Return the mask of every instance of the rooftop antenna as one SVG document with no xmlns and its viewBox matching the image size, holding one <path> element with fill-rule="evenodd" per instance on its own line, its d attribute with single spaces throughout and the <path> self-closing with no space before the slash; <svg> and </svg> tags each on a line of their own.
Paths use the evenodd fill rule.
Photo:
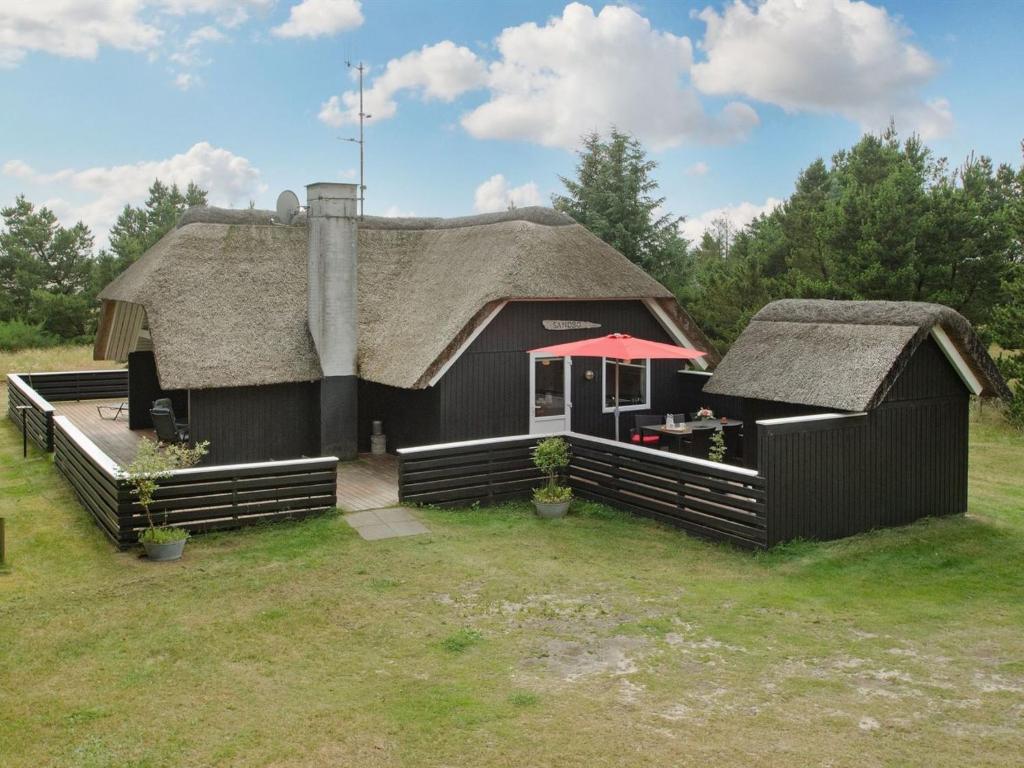
<svg viewBox="0 0 1024 768">
<path fill-rule="evenodd" d="M 364 215 L 365 191 L 366 187 L 364 181 L 364 121 L 370 119 L 372 115 L 364 112 L 363 96 L 364 92 L 363 83 L 363 78 L 366 68 L 361 61 L 357 65 L 353 66 L 350 60 L 346 60 L 346 66 L 351 69 L 355 69 L 358 73 L 359 89 L 359 139 L 347 137 L 342 140 L 358 143 L 360 158 L 359 181 L 359 218 L 362 219 Z"/>
</svg>

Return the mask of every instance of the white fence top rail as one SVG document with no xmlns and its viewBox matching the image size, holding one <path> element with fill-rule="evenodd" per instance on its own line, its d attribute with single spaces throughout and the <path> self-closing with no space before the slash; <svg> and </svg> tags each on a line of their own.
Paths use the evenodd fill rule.
<svg viewBox="0 0 1024 768">
<path fill-rule="evenodd" d="M 814 422 L 828 420 L 863 417 L 867 416 L 867 412 L 856 412 L 854 413 L 830 413 L 814 414 L 802 416 L 757 420 L 756 424 L 760 426 L 770 426 L 801 423 L 804 422 Z"/>
<path fill-rule="evenodd" d="M 52 405 L 34 390 L 29 383 L 25 382 L 23 378 L 26 374 L 13 374 L 7 374 L 8 380 L 26 397 L 34 403 L 36 407 L 45 413 L 51 413 L 55 410 Z"/>
<path fill-rule="evenodd" d="M 107 474 L 114 480 L 123 477 L 120 466 L 104 452 L 88 437 L 65 416 L 57 414 L 54 418 L 54 424 L 62 431 Z"/>
<path fill-rule="evenodd" d="M 116 373 L 127 372 L 127 368 L 117 368 L 115 369 L 92 369 L 69 371 L 45 371 L 16 374 L 22 377 L 49 376 L 71 375 Z"/>
<path fill-rule="evenodd" d="M 174 470 L 170 473 L 170 477 L 180 477 L 212 471 L 223 472 L 227 471 L 257 469 L 266 468 L 293 469 L 328 461 L 339 462 L 338 456 L 324 456 L 323 457 L 244 463 L 237 464 L 200 466 Z"/>
<path fill-rule="evenodd" d="M 624 449 L 643 455 L 649 455 L 678 462 L 683 465 L 687 464 L 714 469 L 745 477 L 758 477 L 758 472 L 754 470 L 682 455 L 594 436 L 568 431 L 563 431 L 545 434 L 527 434 L 412 447 L 408 448 L 398 449 L 397 453 L 402 456 L 415 457 L 416 453 L 439 450 L 489 446 L 532 439 L 539 440 L 556 436 L 576 438 L 597 444 Z"/>
</svg>

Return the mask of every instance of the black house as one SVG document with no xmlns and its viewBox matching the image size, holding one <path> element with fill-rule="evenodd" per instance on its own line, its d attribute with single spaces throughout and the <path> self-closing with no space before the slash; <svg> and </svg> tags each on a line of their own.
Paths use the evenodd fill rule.
<svg viewBox="0 0 1024 768">
<path fill-rule="evenodd" d="M 617 331 L 709 352 L 698 366 L 711 366 L 718 360 L 706 339 L 668 290 L 576 222 L 548 208 L 529 208 L 456 219 L 357 218 L 355 185 L 315 184 L 308 187 L 308 209 L 284 222 L 272 211 L 203 208 L 188 210 L 181 223 L 101 293 L 103 305 L 94 357 L 129 362 L 131 428 L 149 427 L 148 408 L 155 397 L 170 396 L 179 415 L 187 416 L 194 440 L 210 440 L 210 464 L 335 454 L 345 459 L 368 447 L 372 421 L 382 420 L 390 449 L 431 443 L 566 429 L 609 437 L 613 432 L 608 367 L 601 359 L 531 358 L 526 349 Z M 664 413 L 681 408 L 679 361 L 649 361 L 624 367 L 620 396 L 622 411 Z"/>
</svg>

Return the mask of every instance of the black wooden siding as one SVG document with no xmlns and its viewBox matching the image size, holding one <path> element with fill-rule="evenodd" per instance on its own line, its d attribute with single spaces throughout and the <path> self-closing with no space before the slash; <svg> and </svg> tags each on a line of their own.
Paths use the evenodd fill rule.
<svg viewBox="0 0 1024 768">
<path fill-rule="evenodd" d="M 226 463 L 279 460 L 316 456 L 320 453 L 319 428 L 319 382 L 304 382 L 261 386 L 190 390 L 189 422 L 193 441 L 210 441 L 209 454 L 204 458 L 203 465 Z"/>
<path fill-rule="evenodd" d="M 641 301 L 517 301 L 508 303 L 436 385 L 439 395 L 439 441 L 448 442 L 528 433 L 532 394 L 529 390 L 530 360 L 525 350 L 622 331 L 641 338 L 668 343 L 674 342 Z M 599 358 L 572 358 L 572 431 L 604 437 L 614 436 L 613 414 L 603 414 L 601 399 L 601 362 Z M 682 402 L 678 384 L 685 361 L 652 361 L 652 406 L 651 410 L 626 412 L 621 415 L 622 431 L 627 434 L 637 413 L 663 413 L 681 409 Z M 600 323 L 600 328 L 565 331 L 548 331 L 541 325 L 544 319 L 579 320 Z M 585 379 L 587 369 L 596 375 L 591 382 Z"/>
<path fill-rule="evenodd" d="M 188 421 L 188 392 L 184 390 L 163 390 L 159 384 L 156 364 L 153 352 L 149 351 L 130 352 L 128 362 L 128 381 L 129 427 L 133 429 L 147 429 L 153 427 L 150 411 L 153 401 L 160 398 L 171 398 L 176 419 L 180 421 Z"/>
<path fill-rule="evenodd" d="M 666 343 L 674 342 L 641 301 L 510 301 L 435 386 L 420 390 L 407 390 L 361 381 L 359 392 L 359 449 L 368 450 L 371 421 L 382 420 L 390 449 L 528 433 L 531 402 L 529 349 L 619 332 Z M 572 430 L 611 438 L 614 433 L 613 415 L 601 413 L 601 361 L 597 358 L 573 358 L 572 375 Z M 682 410 L 684 398 L 678 384 L 685 361 L 652 361 L 652 409 L 621 414 L 622 434 L 627 434 L 637 413 L 663 413 Z M 544 319 L 583 320 L 602 324 L 600 328 L 566 331 L 547 331 L 542 324 Z M 583 377 L 587 369 L 596 373 L 592 382 Z"/>
<path fill-rule="evenodd" d="M 769 493 L 769 545 L 795 538 L 834 539 L 877 528 L 908 524 L 923 517 L 965 513 L 967 506 L 968 416 L 969 393 L 937 345 L 928 339 L 919 348 L 882 403 L 866 415 L 825 421 L 758 427 L 761 458 L 760 470 Z"/>
</svg>

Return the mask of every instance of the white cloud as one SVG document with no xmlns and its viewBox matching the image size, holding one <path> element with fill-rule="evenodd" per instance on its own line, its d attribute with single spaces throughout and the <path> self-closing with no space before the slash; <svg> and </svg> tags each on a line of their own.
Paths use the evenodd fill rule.
<svg viewBox="0 0 1024 768">
<path fill-rule="evenodd" d="M 540 205 L 542 201 L 537 184 L 531 181 L 516 187 L 511 187 L 503 174 L 495 174 L 476 188 L 474 195 L 474 210 L 479 213 L 499 211 L 505 211 L 512 203 L 517 207 Z"/>
<path fill-rule="evenodd" d="M 382 215 L 382 216 L 390 218 L 412 218 L 416 217 L 416 213 L 413 211 L 402 210 L 399 206 L 391 205 L 386 208 Z"/>
<path fill-rule="evenodd" d="M 200 141 L 185 152 L 166 159 L 114 166 L 82 169 L 64 169 L 48 173 L 37 171 L 22 160 L 16 159 L 6 162 L 2 169 L 4 174 L 34 185 L 43 193 L 49 190 L 63 196 L 52 197 L 48 203 L 66 224 L 82 219 L 93 230 L 99 245 L 103 245 L 108 230 L 125 204 L 139 204 L 146 198 L 149 187 L 156 178 L 185 187 L 191 180 L 208 190 L 211 204 L 228 205 L 243 204 L 265 189 L 259 170 L 253 167 L 249 160 L 224 149 Z M 76 200 L 70 202 L 65 198 L 73 194 Z"/>
<path fill-rule="evenodd" d="M 582 134 L 593 131 L 605 132 L 611 124 L 631 133 L 656 148 L 675 146 L 687 140 L 730 141 L 743 137 L 759 122 L 751 107 L 733 102 L 717 118 L 706 115 L 696 93 L 686 82 L 692 62 L 692 45 L 689 39 L 653 29 L 649 21 L 628 7 L 606 6 L 596 16 L 591 8 L 574 2 L 544 27 L 529 23 L 504 30 L 495 42 L 501 58 L 489 66 L 490 100 L 463 117 L 462 124 L 476 138 L 524 139 L 547 146 L 575 148 Z"/>
<path fill-rule="evenodd" d="M 759 120 L 750 106 L 735 102 L 726 105 L 719 116 L 706 115 L 696 92 L 687 82 L 692 61 L 692 45 L 689 39 L 653 29 L 649 21 L 628 7 L 607 6 L 597 14 L 584 4 L 572 3 L 544 26 L 528 23 L 505 29 L 495 41 L 496 58 L 491 62 L 448 40 L 390 61 L 366 94 L 366 110 L 379 120 L 393 116 L 397 109 L 395 96 L 403 90 L 419 91 L 424 97 L 450 101 L 470 91 L 488 88 L 489 99 L 462 117 L 462 125 L 473 137 L 525 140 L 548 146 L 575 148 L 583 134 L 593 131 L 604 132 L 613 124 L 657 148 L 673 146 L 689 140 L 726 143 L 745 137 Z M 351 90 L 324 103 L 319 116 L 332 126 L 354 121 L 359 94 Z"/>
<path fill-rule="evenodd" d="M 288 20 L 271 31 L 274 35 L 285 38 L 316 37 L 332 35 L 342 31 L 359 27 L 364 21 L 359 0 L 303 0 L 297 5 L 292 6 Z"/>
<path fill-rule="evenodd" d="M 199 76 L 192 73 L 187 73 L 183 72 L 176 75 L 173 82 L 176 88 L 183 91 L 187 91 L 196 86 L 201 84 L 202 80 Z"/>
<path fill-rule="evenodd" d="M 953 119 L 946 100 L 925 101 L 920 92 L 936 73 L 939 65 L 925 52 L 907 41 L 911 33 L 883 8 L 855 0 L 767 0 L 755 6 L 736 0 L 720 13 L 707 7 L 697 15 L 708 27 L 701 46 L 707 58 L 693 66 L 693 82 L 702 92 L 721 95 L 738 94 L 779 106 L 791 112 L 802 111 L 840 114 L 872 131 L 884 127 L 892 115 L 898 123 L 919 131 L 926 139 L 949 132 Z"/>
<path fill-rule="evenodd" d="M 179 16 L 194 15 L 212 15 L 224 26 L 231 28 L 245 22 L 249 17 L 250 11 L 268 11 L 274 4 L 274 0 L 152 0 L 151 4 L 156 6 L 166 13 Z"/>
<path fill-rule="evenodd" d="M 138 15 L 143 6 L 140 0 L 13 0 L 5 0 L 0 5 L 0 67 L 15 67 L 32 50 L 70 58 L 95 59 L 101 46 L 108 46 L 122 50 L 141 51 L 152 48 L 160 42 L 162 33 L 158 28 L 141 20 Z"/>
<path fill-rule="evenodd" d="M 418 91 L 424 100 L 438 100 L 450 102 L 465 92 L 483 86 L 486 76 L 486 66 L 469 48 L 456 45 L 450 41 L 444 41 L 435 45 L 427 46 L 390 61 L 364 93 L 364 110 L 378 120 L 390 118 L 397 112 L 397 105 L 393 97 L 402 90 Z M 331 98 L 322 105 L 319 117 L 322 121 L 335 127 L 358 121 L 359 101 L 358 91 L 353 90 Z"/>
<path fill-rule="evenodd" d="M 742 202 L 738 204 L 708 210 L 694 217 L 687 217 L 680 226 L 680 230 L 685 237 L 692 241 L 699 241 L 705 232 L 715 221 L 723 218 L 729 222 L 734 230 L 739 230 L 748 224 L 759 215 L 767 213 L 782 204 L 783 200 L 769 196 L 761 205 L 749 202 Z"/>
<path fill-rule="evenodd" d="M 706 162 L 702 161 L 698 161 L 686 169 L 684 173 L 690 176 L 704 176 L 709 172 L 710 168 Z"/>
</svg>

